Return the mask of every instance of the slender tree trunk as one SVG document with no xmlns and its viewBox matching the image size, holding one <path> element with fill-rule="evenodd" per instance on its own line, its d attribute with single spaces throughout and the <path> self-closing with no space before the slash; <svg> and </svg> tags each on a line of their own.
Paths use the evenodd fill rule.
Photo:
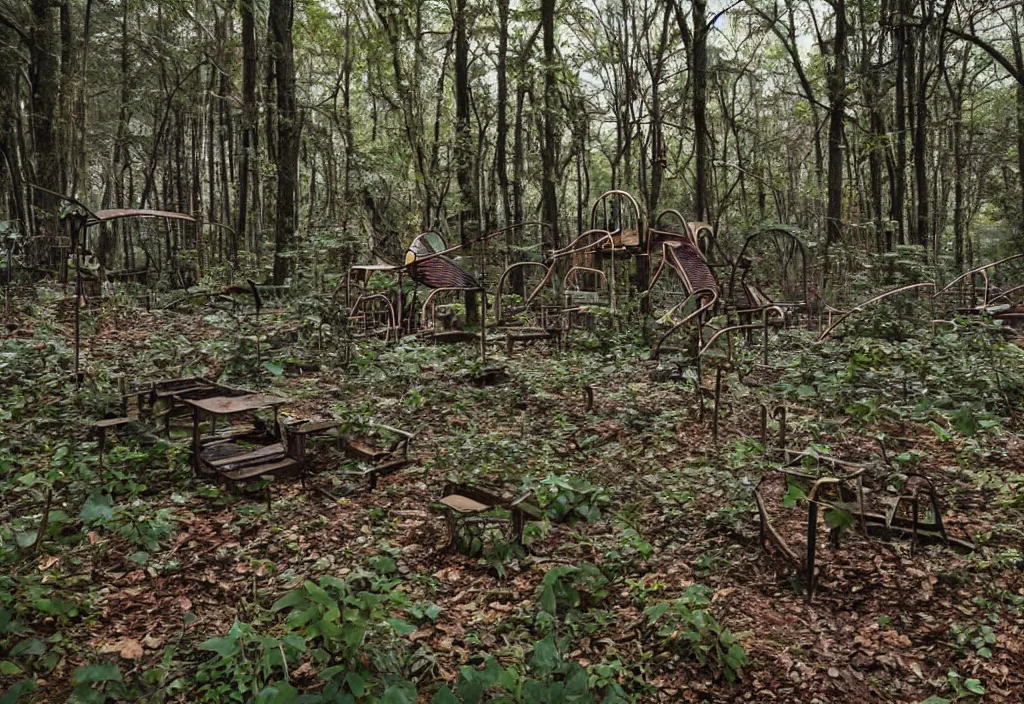
<svg viewBox="0 0 1024 704">
<path fill-rule="evenodd" d="M 298 157 L 300 129 L 295 101 L 295 69 L 292 36 L 293 17 L 294 11 L 292 0 L 270 0 L 270 28 L 273 39 L 274 55 L 277 89 L 278 128 L 277 161 L 277 215 L 275 223 L 275 247 L 273 279 L 275 285 L 284 285 L 294 270 L 293 250 L 297 218 Z"/>
<path fill-rule="evenodd" d="M 455 131 L 455 166 L 460 195 L 459 224 L 461 244 L 467 245 L 475 239 L 481 224 L 474 216 L 474 206 L 476 202 L 475 182 L 473 176 L 473 147 L 470 131 L 470 93 L 468 67 L 469 57 L 469 44 L 467 32 L 467 0 L 456 0 L 454 17 L 455 45 L 454 71 L 456 112 Z M 465 292 L 466 321 L 474 325 L 477 321 L 477 293 Z"/>
<path fill-rule="evenodd" d="M 709 219 L 707 164 L 708 160 L 707 147 L 708 126 L 707 121 L 707 0 L 693 0 L 692 5 L 693 18 L 691 67 L 693 74 L 693 103 L 695 167 L 696 171 L 695 194 L 695 215 L 698 220 L 703 221 Z"/>
<path fill-rule="evenodd" d="M 555 0 L 541 0 L 541 16 L 544 59 L 544 104 L 543 138 L 541 148 L 542 172 L 542 206 L 543 220 L 551 226 L 551 241 L 547 244 L 552 248 L 557 248 L 559 244 L 559 233 L 557 191 L 557 161 L 556 146 L 558 113 L 557 106 L 557 83 L 554 28 L 555 8 Z"/>
<path fill-rule="evenodd" d="M 897 223 L 898 244 L 907 244 L 907 236 L 905 224 L 906 171 L 907 161 L 907 122 L 906 93 L 907 43 L 907 29 L 904 11 L 906 0 L 899 0 L 897 12 L 898 16 L 894 42 L 895 48 L 896 75 L 895 82 L 895 104 L 897 139 L 897 149 L 894 185 L 892 197 L 890 218 Z"/>
<path fill-rule="evenodd" d="M 237 237 L 241 242 L 249 242 L 247 237 L 250 161 L 254 148 L 254 140 L 257 120 L 256 105 L 256 92 L 257 66 L 254 5 L 255 0 L 241 0 L 242 47 L 243 54 L 242 73 L 243 102 L 242 123 L 242 151 L 239 171 Z"/>
<path fill-rule="evenodd" d="M 59 54 L 58 35 L 54 10 L 56 6 L 51 0 L 32 0 L 31 8 L 33 23 L 31 30 L 29 81 L 31 96 L 30 120 L 34 160 L 35 183 L 51 190 L 59 191 L 62 187 L 56 125 L 56 114 L 60 85 L 56 58 Z M 33 200 L 41 211 L 42 219 L 37 221 L 35 230 L 42 240 L 29 252 L 33 263 L 50 261 L 58 231 L 56 197 L 41 191 L 33 193 Z"/>
<path fill-rule="evenodd" d="M 845 0 L 836 0 L 833 4 L 836 13 L 833 49 L 833 68 L 829 76 L 830 95 L 827 218 L 827 243 L 831 244 L 842 241 L 843 184 L 843 159 L 842 155 L 843 137 L 843 126 L 846 98 L 846 47 L 847 25 L 845 11 Z"/>
<path fill-rule="evenodd" d="M 505 227 L 513 221 L 507 162 L 507 149 L 508 127 L 507 109 L 508 95 L 507 63 L 509 20 L 509 0 L 498 0 L 498 12 L 499 26 L 498 30 L 497 83 L 496 165 L 497 175 L 501 195 L 502 209 Z"/>
</svg>

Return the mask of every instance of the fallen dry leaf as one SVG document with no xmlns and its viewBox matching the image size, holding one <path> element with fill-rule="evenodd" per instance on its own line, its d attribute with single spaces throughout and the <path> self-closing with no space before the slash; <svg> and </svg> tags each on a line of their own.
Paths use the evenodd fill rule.
<svg viewBox="0 0 1024 704">
<path fill-rule="evenodd" d="M 118 642 L 118 652 L 121 657 L 128 660 L 138 660 L 143 654 L 143 647 L 137 640 L 126 638 Z"/>
</svg>

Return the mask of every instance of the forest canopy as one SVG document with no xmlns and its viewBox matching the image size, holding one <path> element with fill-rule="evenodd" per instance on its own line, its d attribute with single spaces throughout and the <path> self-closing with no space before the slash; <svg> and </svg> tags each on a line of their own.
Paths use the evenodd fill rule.
<svg viewBox="0 0 1024 704">
<path fill-rule="evenodd" d="M 217 260 L 261 268 L 282 284 L 299 257 L 327 241 L 395 261 L 413 233 L 433 227 L 468 238 L 527 218 L 556 222 L 555 239 L 584 230 L 587 209 L 596 196 L 613 187 L 636 193 L 649 213 L 672 207 L 733 237 L 764 221 L 799 226 L 826 245 L 883 253 L 901 244 L 919 245 L 926 259 L 948 262 L 953 270 L 1010 252 L 1021 244 L 1024 194 L 1024 60 L 1020 6 L 985 0 L 741 1 L 523 2 L 458 0 L 167 2 L 68 0 L 6 0 L 0 7 L 0 120 L 4 218 L 23 223 L 35 264 L 52 263 L 58 200 L 30 184 L 73 196 L 93 208 L 153 207 L 198 215 Z M 152 243 L 125 240 L 105 227 L 96 254 L 107 269 L 133 268 L 175 256 Z"/>
</svg>

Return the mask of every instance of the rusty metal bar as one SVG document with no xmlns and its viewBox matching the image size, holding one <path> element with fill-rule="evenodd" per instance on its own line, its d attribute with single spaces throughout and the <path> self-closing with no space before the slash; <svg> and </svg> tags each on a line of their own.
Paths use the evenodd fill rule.
<svg viewBox="0 0 1024 704">
<path fill-rule="evenodd" d="M 866 301 L 865 301 L 839 316 L 818 336 L 818 342 L 822 341 L 828 337 L 832 331 L 853 314 L 862 311 L 868 306 L 897 294 L 916 289 L 930 287 L 934 289 L 936 285 L 934 282 L 922 282 L 904 286 L 885 292 Z"/>
</svg>

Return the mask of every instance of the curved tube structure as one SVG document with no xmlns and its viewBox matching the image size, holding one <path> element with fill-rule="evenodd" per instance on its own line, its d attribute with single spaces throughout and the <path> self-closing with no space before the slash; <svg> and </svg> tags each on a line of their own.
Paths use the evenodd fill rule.
<svg viewBox="0 0 1024 704">
<path fill-rule="evenodd" d="M 885 292 L 862 303 L 833 320 L 829 326 L 822 331 L 818 338 L 819 342 L 824 340 L 831 334 L 833 330 L 852 315 L 863 310 L 868 306 L 897 294 L 916 289 L 930 287 L 935 289 L 935 282 L 923 282 L 912 284 Z"/>
</svg>

